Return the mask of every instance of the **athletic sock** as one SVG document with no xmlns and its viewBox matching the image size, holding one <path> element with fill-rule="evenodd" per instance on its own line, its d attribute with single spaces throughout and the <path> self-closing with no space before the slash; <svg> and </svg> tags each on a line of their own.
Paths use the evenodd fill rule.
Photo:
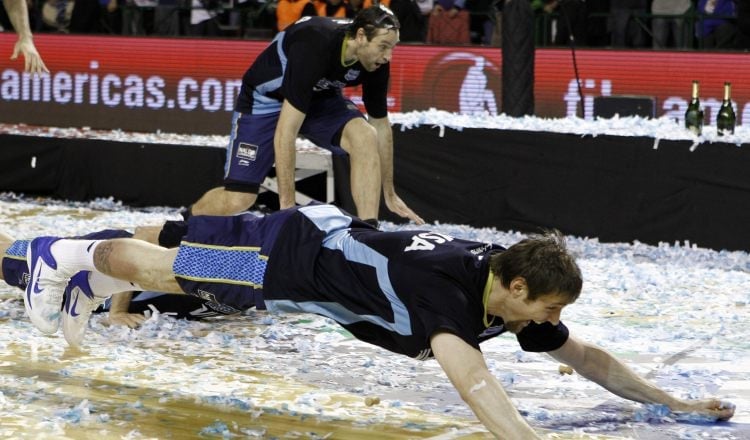
<svg viewBox="0 0 750 440">
<path fill-rule="evenodd" d="M 116 293 L 132 291 L 140 291 L 144 290 L 137 284 L 122 280 L 94 271 L 92 271 L 89 276 L 89 286 L 96 297 L 103 298 L 107 298 Z"/>
<path fill-rule="evenodd" d="M 103 240 L 87 240 L 61 239 L 51 245 L 50 251 L 57 262 L 71 269 L 78 271 L 82 270 L 97 271 L 93 259 L 94 251 L 96 247 Z"/>
</svg>

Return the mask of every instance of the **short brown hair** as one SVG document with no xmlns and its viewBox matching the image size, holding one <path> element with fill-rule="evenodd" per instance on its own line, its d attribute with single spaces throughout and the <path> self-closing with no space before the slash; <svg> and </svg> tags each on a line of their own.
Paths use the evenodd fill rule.
<svg viewBox="0 0 750 440">
<path fill-rule="evenodd" d="M 517 277 L 524 278 L 529 289 L 528 299 L 532 301 L 546 294 L 559 294 L 565 296 L 568 301 L 572 303 L 579 297 L 582 286 L 582 275 L 574 257 L 569 253 L 564 236 L 557 230 L 549 230 L 539 234 L 533 235 L 513 245 L 504 251 L 493 254 L 490 258 L 490 267 L 495 276 L 500 276 L 502 285 L 508 289 L 512 280 Z"/>
<path fill-rule="evenodd" d="M 360 11 L 355 17 L 347 30 L 347 36 L 352 37 L 356 35 L 358 28 L 363 28 L 368 41 L 372 40 L 377 34 L 378 29 L 394 30 L 397 31 L 401 28 L 399 21 L 391 10 L 384 6 L 379 5 L 369 7 Z"/>
</svg>

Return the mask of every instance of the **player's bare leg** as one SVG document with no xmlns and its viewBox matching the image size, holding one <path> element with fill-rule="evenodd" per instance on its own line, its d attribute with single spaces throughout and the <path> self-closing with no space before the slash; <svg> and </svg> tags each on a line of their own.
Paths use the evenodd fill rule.
<svg viewBox="0 0 750 440">
<path fill-rule="evenodd" d="M 172 272 L 172 267 L 178 248 L 168 249 L 137 239 L 114 239 L 105 241 L 97 245 L 94 251 L 93 259 L 96 270 L 106 275 L 136 284 L 145 290 L 169 293 L 183 293 Z"/>
<path fill-rule="evenodd" d="M 0 256 L 3 255 L 8 248 L 14 241 L 13 237 L 0 231 Z M 2 274 L 0 271 L 0 279 L 2 279 Z"/>
<path fill-rule="evenodd" d="M 142 240 L 154 244 L 159 244 L 159 235 L 163 227 L 162 225 L 158 226 L 139 226 L 135 228 L 134 234 L 132 238 Z"/>
<path fill-rule="evenodd" d="M 11 236 L 5 233 L 0 231 L 0 259 L 5 254 L 9 247 L 13 244 L 14 240 Z M 3 272 L 0 270 L 0 280 L 4 280 Z"/>
<path fill-rule="evenodd" d="M 229 191 L 222 187 L 217 187 L 208 191 L 196 202 L 191 206 L 191 213 L 194 215 L 232 215 L 244 211 L 254 204 L 257 198 L 257 194 L 245 192 Z"/>
</svg>

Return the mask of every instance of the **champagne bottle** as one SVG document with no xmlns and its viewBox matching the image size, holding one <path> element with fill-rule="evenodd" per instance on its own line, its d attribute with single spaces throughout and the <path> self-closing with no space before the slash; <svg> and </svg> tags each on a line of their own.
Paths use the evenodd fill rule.
<svg viewBox="0 0 750 440">
<path fill-rule="evenodd" d="M 735 113 L 731 101 L 731 82 L 724 82 L 724 96 L 723 101 L 718 113 L 716 123 L 718 136 L 721 136 L 725 134 L 734 134 L 736 119 Z"/>
<path fill-rule="evenodd" d="M 687 108 L 685 115 L 685 127 L 691 131 L 696 135 L 701 135 L 702 131 L 704 117 L 704 113 L 700 106 L 699 93 L 699 84 L 697 80 L 692 80 L 692 98 Z"/>
</svg>

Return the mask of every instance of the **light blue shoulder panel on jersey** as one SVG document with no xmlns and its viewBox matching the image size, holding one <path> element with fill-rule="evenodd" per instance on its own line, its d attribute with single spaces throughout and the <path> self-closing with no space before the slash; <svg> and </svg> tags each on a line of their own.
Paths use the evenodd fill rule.
<svg viewBox="0 0 750 440">
<path fill-rule="evenodd" d="M 266 300 L 265 303 L 270 311 L 289 312 L 302 312 L 313 313 L 325 316 L 343 324 L 348 324 L 364 321 L 372 323 L 402 335 L 412 335 L 410 318 L 405 306 L 396 293 L 391 284 L 388 273 L 388 259 L 384 256 L 371 248 L 359 242 L 352 237 L 348 228 L 352 219 L 337 208 L 331 205 L 314 205 L 300 208 L 299 211 L 307 217 L 322 231 L 326 232 L 327 236 L 322 243 L 324 247 L 342 252 L 347 260 L 371 266 L 375 269 L 380 289 L 390 302 L 395 322 L 389 322 L 377 315 L 359 315 L 334 302 L 294 302 L 290 300 Z"/>
<path fill-rule="evenodd" d="M 269 97 L 265 95 L 267 92 L 280 88 L 282 83 L 287 66 L 287 57 L 283 50 L 283 43 L 286 32 L 280 32 L 274 39 L 271 44 L 276 44 L 277 51 L 281 66 L 281 75 L 278 77 L 257 86 L 253 92 L 253 100 L 254 100 L 252 114 L 268 114 L 280 112 L 282 103 L 275 99 Z"/>
</svg>

